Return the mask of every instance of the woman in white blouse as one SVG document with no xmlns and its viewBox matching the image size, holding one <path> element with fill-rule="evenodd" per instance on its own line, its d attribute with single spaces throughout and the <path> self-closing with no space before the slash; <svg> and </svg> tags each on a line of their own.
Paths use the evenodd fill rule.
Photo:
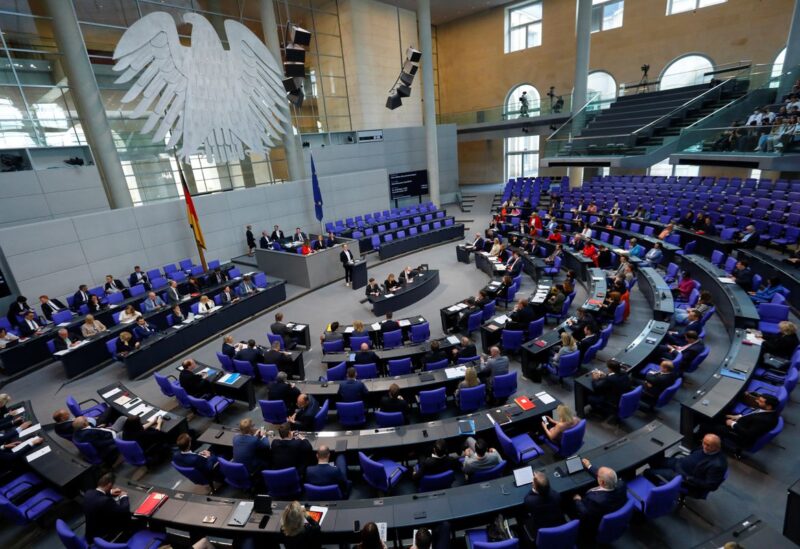
<svg viewBox="0 0 800 549">
<path fill-rule="evenodd" d="M 86 315 L 84 324 L 81 327 L 81 331 L 84 338 L 88 338 L 98 334 L 107 330 L 106 326 L 99 321 L 95 320 L 94 315 L 88 314 L 90 315 Z"/>
<path fill-rule="evenodd" d="M 211 300 L 207 297 L 209 296 L 203 295 L 200 299 L 198 306 L 198 313 L 203 314 L 211 311 L 215 307 L 215 303 Z"/>
<path fill-rule="evenodd" d="M 134 308 L 133 305 L 129 305 L 119 314 L 119 322 L 127 324 L 135 321 L 138 317 L 142 316 L 142 313 Z"/>
</svg>

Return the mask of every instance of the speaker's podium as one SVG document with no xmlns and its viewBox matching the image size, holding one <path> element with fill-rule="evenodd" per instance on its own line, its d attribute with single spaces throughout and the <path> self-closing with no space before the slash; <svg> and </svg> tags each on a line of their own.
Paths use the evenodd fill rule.
<svg viewBox="0 0 800 549">
<path fill-rule="evenodd" d="M 366 286 L 368 281 L 367 267 L 367 263 L 366 259 L 362 257 L 362 258 L 355 260 L 352 267 L 352 282 L 351 287 L 355 290 Z"/>
</svg>

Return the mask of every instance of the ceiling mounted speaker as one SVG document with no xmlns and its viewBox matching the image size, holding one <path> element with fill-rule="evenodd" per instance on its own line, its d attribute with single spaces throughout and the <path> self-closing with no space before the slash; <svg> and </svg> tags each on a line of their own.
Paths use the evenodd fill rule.
<svg viewBox="0 0 800 549">
<path fill-rule="evenodd" d="M 411 86 L 413 82 L 414 78 L 414 76 L 405 72 L 402 72 L 399 78 L 402 83 L 407 86 Z"/>
<path fill-rule="evenodd" d="M 305 76 L 305 68 L 304 63 L 290 62 L 285 62 L 284 67 L 285 75 L 289 77 L 299 77 L 301 78 Z"/>
<path fill-rule="evenodd" d="M 297 83 L 298 78 L 286 78 L 282 80 L 284 89 L 288 93 L 292 92 L 301 87 Z"/>
<path fill-rule="evenodd" d="M 412 47 L 409 47 L 406 52 L 406 59 L 414 63 L 418 63 L 421 58 L 421 51 L 417 50 Z"/>
<path fill-rule="evenodd" d="M 304 63 L 306 51 L 303 47 L 293 44 L 287 44 L 285 48 L 285 60 L 288 62 L 297 62 Z"/>
<path fill-rule="evenodd" d="M 403 84 L 401 84 L 396 87 L 396 94 L 400 96 L 401 97 L 410 97 L 411 93 L 411 89 L 410 87 Z"/>
<path fill-rule="evenodd" d="M 310 45 L 311 36 L 310 32 L 300 27 L 292 25 L 290 33 L 290 42 L 297 45 L 306 46 L 306 47 Z"/>
<path fill-rule="evenodd" d="M 403 67 L 402 71 L 407 74 L 412 75 L 412 76 L 416 74 L 418 70 L 418 65 L 415 64 L 410 61 L 405 61 L 403 65 Z"/>
<path fill-rule="evenodd" d="M 397 94 L 392 94 L 387 98 L 386 107 L 391 110 L 394 110 L 402 105 L 402 101 L 401 97 Z"/>
<path fill-rule="evenodd" d="M 287 95 L 289 102 L 297 108 L 299 108 L 302 106 L 304 99 L 304 93 L 302 89 L 298 88 Z"/>
</svg>

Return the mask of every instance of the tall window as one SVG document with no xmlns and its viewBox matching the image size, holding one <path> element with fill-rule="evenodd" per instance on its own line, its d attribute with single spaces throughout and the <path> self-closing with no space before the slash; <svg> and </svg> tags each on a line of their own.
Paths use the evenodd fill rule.
<svg viewBox="0 0 800 549">
<path fill-rule="evenodd" d="M 727 0 L 667 0 L 667 15 L 671 15 L 688 11 L 692 11 L 696 9 L 723 3 L 727 2 Z"/>
<path fill-rule="evenodd" d="M 786 48 L 784 48 L 778 55 L 774 61 L 771 73 L 771 78 L 770 87 L 775 88 L 779 86 L 780 77 L 783 71 L 785 57 L 786 55 Z"/>
<path fill-rule="evenodd" d="M 591 32 L 598 32 L 612 29 L 622 27 L 623 23 L 624 0 L 593 0 L 592 17 L 592 25 Z"/>
<path fill-rule="evenodd" d="M 648 175 L 653 176 L 658 176 L 667 177 L 671 176 L 682 177 L 695 177 L 699 175 L 699 166 L 689 165 L 671 165 L 668 158 L 648 168 Z"/>
<path fill-rule="evenodd" d="M 529 84 L 522 84 L 512 89 L 507 96 L 505 118 L 508 119 L 514 119 L 527 116 L 531 117 L 540 115 L 540 95 L 536 88 Z"/>
<path fill-rule="evenodd" d="M 534 177 L 538 175 L 539 159 L 539 146 L 540 138 L 537 134 L 532 136 L 511 137 L 505 139 L 506 157 L 506 175 L 505 179 L 521 177 Z"/>
<path fill-rule="evenodd" d="M 589 96 L 593 93 L 599 93 L 599 103 L 598 108 L 606 108 L 616 99 L 617 93 L 617 85 L 613 76 L 606 72 L 602 71 L 596 71 L 589 74 L 587 85 Z"/>
<path fill-rule="evenodd" d="M 531 1 L 506 8 L 506 19 L 505 54 L 541 45 L 542 41 L 542 0 Z"/>
<path fill-rule="evenodd" d="M 704 74 L 713 70 L 713 64 L 711 60 L 704 56 L 700 55 L 687 55 L 672 62 L 661 74 L 659 90 L 665 90 L 700 84 L 710 82 L 712 76 Z"/>
</svg>

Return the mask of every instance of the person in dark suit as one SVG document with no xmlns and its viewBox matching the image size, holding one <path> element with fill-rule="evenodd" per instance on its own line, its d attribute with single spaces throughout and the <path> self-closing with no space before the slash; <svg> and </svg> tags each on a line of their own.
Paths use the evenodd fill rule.
<svg viewBox="0 0 800 549">
<path fill-rule="evenodd" d="M 384 289 L 386 293 L 392 293 L 400 289 L 402 286 L 396 279 L 394 274 L 390 273 L 384 283 Z"/>
<path fill-rule="evenodd" d="M 297 410 L 289 419 L 293 428 L 303 431 L 313 431 L 315 416 L 320 411 L 320 406 L 316 400 L 312 395 L 301 393 L 297 400 Z"/>
<path fill-rule="evenodd" d="M 380 362 L 377 354 L 371 350 L 367 342 L 361 343 L 359 351 L 355 353 L 354 362 L 356 364 L 376 364 L 377 367 Z"/>
<path fill-rule="evenodd" d="M 182 369 L 179 375 L 179 382 L 182 388 L 190 395 L 196 398 L 205 398 L 213 393 L 213 385 L 211 381 L 207 379 L 207 373 L 196 373 L 197 365 L 194 359 L 185 359 L 182 364 Z"/>
<path fill-rule="evenodd" d="M 41 308 L 43 315 L 47 320 L 52 322 L 52 317 L 53 313 L 61 311 L 67 310 L 67 306 L 64 306 L 62 302 L 56 299 L 50 299 L 47 295 L 43 295 L 39 297 Z"/>
<path fill-rule="evenodd" d="M 745 397 L 753 404 L 753 408 L 742 414 L 729 414 L 725 416 L 724 427 L 715 425 L 713 429 L 707 429 L 701 426 L 701 432 L 711 431 L 721 437 L 730 441 L 735 447 L 737 453 L 744 449 L 751 447 L 760 437 L 773 429 L 777 425 L 779 416 L 777 409 L 779 402 L 775 396 L 771 395 L 745 392 Z"/>
<path fill-rule="evenodd" d="M 686 345 L 688 342 L 686 336 L 687 332 L 691 332 L 698 334 L 702 332 L 703 326 L 700 313 L 693 309 L 688 311 L 687 324 L 677 331 L 669 331 L 666 337 L 667 342 L 673 346 L 680 347 Z"/>
<path fill-rule="evenodd" d="M 645 377 L 641 382 L 643 389 L 642 396 L 642 400 L 651 406 L 655 404 L 663 391 L 673 384 L 677 378 L 672 361 L 668 360 L 662 360 L 659 366 L 659 370 L 648 372 Z"/>
<path fill-rule="evenodd" d="M 279 371 L 287 374 L 288 375 L 294 375 L 298 373 L 295 369 L 291 353 L 280 350 L 280 343 L 276 341 L 277 342 L 272 343 L 271 348 L 264 353 L 261 362 L 264 364 L 275 364 Z"/>
<path fill-rule="evenodd" d="M 226 335 L 224 338 L 221 351 L 223 355 L 227 356 L 232 359 L 235 357 L 237 351 L 234 338 L 230 335 Z"/>
<path fill-rule="evenodd" d="M 169 286 L 167 292 L 167 298 L 170 304 L 174 305 L 180 303 L 182 300 L 182 296 L 179 292 L 177 282 L 173 280 L 169 280 Z"/>
<path fill-rule="evenodd" d="M 23 321 L 19 323 L 19 329 L 21 337 L 31 337 L 40 334 L 42 330 L 42 327 L 37 320 L 35 313 L 31 308 L 25 312 Z"/>
<path fill-rule="evenodd" d="M 728 466 L 725 454 L 721 451 L 722 447 L 721 439 L 716 434 L 708 433 L 702 438 L 702 447 L 695 450 L 690 455 L 680 455 L 667 458 L 660 456 L 650 463 L 650 468 L 644 471 L 643 475 L 656 486 L 662 485 L 672 480 L 678 475 L 682 476 L 681 486 L 688 491 L 689 495 L 699 496 L 715 490 L 721 485 L 724 480 Z"/>
<path fill-rule="evenodd" d="M 535 311 L 526 298 L 522 298 L 516 303 L 512 312 L 508 314 L 509 321 L 505 327 L 506 329 L 527 331 L 530 322 L 536 320 L 537 316 Z"/>
<path fill-rule="evenodd" d="M 81 305 L 88 304 L 90 298 L 90 294 L 88 290 L 88 286 L 84 284 L 79 286 L 79 289 L 73 295 L 73 302 L 72 306 L 74 311 L 78 311 L 80 309 Z"/>
<path fill-rule="evenodd" d="M 295 233 L 293 234 L 292 241 L 294 243 L 302 243 L 308 241 L 308 236 L 303 232 L 302 231 L 300 227 L 297 227 Z"/>
<path fill-rule="evenodd" d="M 589 395 L 588 400 L 593 409 L 602 412 L 609 412 L 617 408 L 621 395 L 631 390 L 631 381 L 629 375 L 622 371 L 622 366 L 620 362 L 614 359 L 609 359 L 606 364 L 608 372 L 597 370 L 591 372 L 593 394 Z"/>
<path fill-rule="evenodd" d="M 424 364 L 428 364 L 437 362 L 448 359 L 446 352 L 440 349 L 440 344 L 438 340 L 434 340 L 430 342 L 430 347 L 428 352 L 424 355 L 422 360 Z"/>
<path fill-rule="evenodd" d="M 482 251 L 484 248 L 485 242 L 484 238 L 480 234 L 476 232 L 475 237 L 471 243 L 466 245 L 466 248 L 478 251 Z"/>
<path fill-rule="evenodd" d="M 208 287 L 212 287 L 220 285 L 230 280 L 230 276 L 224 271 L 218 267 L 209 274 L 206 280 L 206 284 Z"/>
<path fill-rule="evenodd" d="M 69 333 L 65 327 L 58 330 L 57 335 L 53 340 L 54 346 L 56 351 L 63 351 L 75 347 L 80 341 L 80 335 Z"/>
<path fill-rule="evenodd" d="M 145 290 L 150 290 L 150 281 L 148 275 L 142 271 L 140 266 L 136 265 L 134 268 L 134 272 L 131 273 L 129 277 L 129 286 L 132 287 L 140 284 L 144 285 Z"/>
<path fill-rule="evenodd" d="M 118 279 L 114 279 L 113 275 L 106 275 L 105 280 L 104 289 L 106 294 L 109 295 L 115 293 L 125 292 L 126 288 L 125 285 Z"/>
<path fill-rule="evenodd" d="M 492 300 L 482 288 L 475 297 L 475 305 L 482 309 Z"/>
<path fill-rule="evenodd" d="M 318 234 L 317 239 L 312 242 L 312 248 L 314 251 L 318 251 L 322 250 L 326 248 L 326 246 L 324 238 L 322 234 Z"/>
<path fill-rule="evenodd" d="M 511 256 L 507 261 L 505 267 L 506 271 L 512 278 L 517 276 L 520 274 L 522 267 L 522 261 L 520 255 L 518 251 L 514 250 Z"/>
<path fill-rule="evenodd" d="M 339 327 L 339 321 L 335 321 L 330 323 L 327 330 L 320 336 L 321 343 L 338 341 L 343 339 L 343 335 L 338 331 Z"/>
<path fill-rule="evenodd" d="M 318 486 L 338 485 L 344 496 L 347 497 L 349 489 L 349 483 L 347 479 L 347 467 L 344 454 L 337 455 L 334 463 L 330 463 L 331 453 L 329 448 L 325 445 L 320 445 L 316 451 L 317 464 L 310 466 L 306 469 L 306 482 L 313 485 Z"/>
<path fill-rule="evenodd" d="M 172 462 L 179 466 L 194 469 L 202 474 L 211 482 L 215 480 L 221 483 L 223 478 L 219 470 L 217 457 L 207 450 L 197 452 L 193 452 L 191 448 L 192 444 L 192 437 L 187 433 L 183 433 L 177 436 L 176 442 L 177 450 L 173 455 Z"/>
<path fill-rule="evenodd" d="M 130 533 L 131 519 L 128 494 L 114 486 L 116 478 L 114 474 L 109 472 L 101 476 L 97 483 L 97 488 L 85 491 L 82 506 L 86 521 L 85 533 L 87 541 L 100 538 L 106 541 L 120 541 L 126 539 Z"/>
<path fill-rule="evenodd" d="M 749 267 L 749 263 L 746 259 L 741 259 L 736 263 L 733 275 L 737 285 L 749 292 L 753 290 L 753 272 Z"/>
<path fill-rule="evenodd" d="M 385 318 L 385 320 L 381 322 L 381 332 L 384 334 L 388 332 L 392 332 L 400 329 L 399 324 L 393 320 L 393 312 L 387 312 Z"/>
<path fill-rule="evenodd" d="M 259 243 L 261 249 L 271 249 L 271 243 L 270 239 L 266 230 L 262 231 Z"/>
<path fill-rule="evenodd" d="M 288 382 L 288 377 L 286 373 L 282 371 L 277 374 L 276 380 L 268 385 L 267 400 L 279 400 L 283 401 L 289 414 L 293 413 L 296 406 L 296 402 L 300 392 L 294 384 Z"/>
<path fill-rule="evenodd" d="M 118 337 L 115 347 L 115 354 L 119 357 L 124 357 L 126 356 L 140 347 L 140 342 L 134 340 L 130 331 L 122 331 Z"/>
<path fill-rule="evenodd" d="M 268 438 L 266 438 L 262 432 L 254 427 L 252 419 L 248 418 L 244 418 L 239 423 L 239 434 L 233 437 L 233 461 L 237 463 L 243 464 L 251 475 L 255 475 L 268 467 L 270 454 L 270 443 Z"/>
<path fill-rule="evenodd" d="M 693 330 L 687 330 L 684 334 L 685 344 L 681 346 L 667 345 L 665 350 L 662 349 L 662 356 L 671 360 L 676 358 L 679 351 L 682 356 L 682 364 L 685 370 L 701 353 L 705 351 L 706 347 L 705 343 L 700 339 L 698 333 Z"/>
<path fill-rule="evenodd" d="M 73 419 L 73 441 L 77 442 L 90 444 L 104 461 L 108 462 L 114 459 L 117 454 L 117 449 L 114 441 L 117 435 L 114 429 L 105 427 L 96 427 L 91 425 L 86 417 L 80 416 Z"/>
<path fill-rule="evenodd" d="M 460 345 L 452 348 L 451 351 L 452 360 L 455 364 L 460 358 L 465 358 L 478 356 L 475 344 L 467 337 L 465 336 L 461 338 Z"/>
<path fill-rule="evenodd" d="M 255 367 L 257 363 L 264 363 L 264 356 L 260 349 L 257 348 L 255 340 L 251 339 L 247 341 L 247 346 L 236 353 L 235 359 L 248 362 Z"/>
<path fill-rule="evenodd" d="M 335 246 L 336 244 L 336 237 L 333 232 L 329 231 L 328 231 L 326 236 L 325 243 L 327 248 L 331 248 Z"/>
<path fill-rule="evenodd" d="M 467 330 L 470 316 L 480 311 L 481 309 L 476 303 L 475 297 L 469 296 L 464 302 L 467 306 L 456 313 L 456 325 L 449 328 L 449 333 L 453 333 L 459 330 L 466 332 Z"/>
<path fill-rule="evenodd" d="M 764 339 L 761 350 L 762 354 L 769 354 L 775 357 L 789 360 L 800 342 L 797 335 L 797 326 L 793 323 L 789 321 L 782 321 L 778 323 L 779 334 L 775 335 L 767 335 Z"/>
<path fill-rule="evenodd" d="M 349 249 L 348 244 L 343 244 L 342 249 L 340 253 L 340 260 L 345 272 L 345 276 L 346 286 L 350 286 L 352 279 L 353 261 L 354 263 L 355 258 L 353 254 Z"/>
<path fill-rule="evenodd" d="M 274 242 L 276 240 L 279 241 L 283 241 L 285 238 L 284 234 L 282 230 L 280 230 L 278 225 L 275 225 L 272 233 L 271 234 L 271 238 Z"/>
<path fill-rule="evenodd" d="M 456 457 L 450 455 L 448 451 L 445 439 L 437 439 L 434 444 L 430 455 L 420 459 L 418 466 L 413 473 L 413 480 L 418 481 L 425 476 L 440 474 L 450 470 L 455 471 L 460 469 L 461 465 Z"/>
<path fill-rule="evenodd" d="M 17 317 L 24 317 L 28 311 L 34 310 L 28 305 L 26 296 L 18 296 L 15 301 L 11 303 L 6 316 L 12 326 L 17 326 L 19 322 Z"/>
<path fill-rule="evenodd" d="M 551 491 L 547 475 L 542 471 L 535 471 L 533 477 L 532 490 L 524 497 L 523 508 L 526 513 L 525 530 L 534 541 L 540 529 L 558 526 L 564 523 L 564 515 L 557 494 Z"/>
<path fill-rule="evenodd" d="M 370 278 L 366 287 L 365 292 L 366 297 L 369 298 L 370 296 L 375 297 L 382 295 L 383 291 L 381 287 L 374 278 Z"/>
<path fill-rule="evenodd" d="M 405 284 L 411 283 L 417 277 L 419 273 L 411 268 L 412 267 L 408 266 L 400 273 L 399 279 L 400 283 Z"/>
<path fill-rule="evenodd" d="M 400 393 L 400 388 L 396 383 L 390 384 L 390 386 L 387 394 L 382 397 L 379 404 L 379 411 L 387 413 L 394 413 L 399 412 L 403 414 L 404 423 L 408 422 L 409 405 Z"/>
<path fill-rule="evenodd" d="M 279 438 L 273 440 L 271 444 L 271 462 L 270 469 L 276 470 L 289 468 L 293 468 L 297 469 L 299 475 L 303 479 L 306 467 L 312 463 L 314 459 L 314 451 L 310 442 L 298 433 L 293 433 L 290 423 L 285 423 L 279 426 L 278 431 Z"/>
<path fill-rule="evenodd" d="M 296 347 L 297 343 L 294 337 L 292 329 L 282 322 L 284 317 L 283 312 L 277 312 L 275 315 L 275 322 L 271 324 L 270 329 L 272 334 L 281 336 L 287 349 L 292 349 Z"/>
<path fill-rule="evenodd" d="M 239 298 L 232 290 L 229 286 L 225 286 L 220 294 L 221 301 L 222 305 L 230 304 L 239 300 Z"/>
<path fill-rule="evenodd" d="M 348 402 L 365 401 L 369 392 L 364 383 L 356 379 L 357 377 L 356 369 L 353 367 L 349 367 L 347 371 L 345 380 L 339 384 L 338 395 L 339 401 L 344 402 Z"/>
<path fill-rule="evenodd" d="M 157 330 L 155 326 L 148 323 L 144 317 L 141 316 L 137 318 L 136 324 L 134 328 L 134 334 L 139 341 L 142 341 L 157 334 Z"/>
<path fill-rule="evenodd" d="M 599 336 L 596 332 L 596 324 L 588 323 L 584 325 L 583 335 L 578 344 L 578 349 L 580 352 L 581 361 L 588 350 L 591 346 L 596 344 L 599 340 Z"/>
<path fill-rule="evenodd" d="M 758 234 L 754 225 L 748 225 L 741 234 L 740 238 L 736 240 L 738 247 L 743 248 L 750 249 L 754 249 L 759 244 L 760 238 L 759 234 Z"/>
<path fill-rule="evenodd" d="M 251 225 L 246 225 L 246 243 L 248 250 L 248 256 L 252 256 L 256 247 L 256 242 L 254 236 Z"/>
<path fill-rule="evenodd" d="M 597 333 L 598 329 L 596 321 L 588 311 L 582 308 L 578 308 L 575 319 L 570 318 L 567 323 L 572 334 L 576 341 L 581 341 L 585 336 L 585 326 L 590 325 L 592 333 Z"/>
<path fill-rule="evenodd" d="M 589 490 L 584 496 L 577 495 L 573 496 L 574 514 L 580 521 L 580 538 L 589 541 L 593 540 L 602 517 L 609 513 L 619 510 L 627 502 L 627 493 L 624 481 L 620 480 L 613 469 L 606 467 L 594 468 L 588 459 L 581 460 L 587 470 L 597 478 L 598 486 Z"/>
</svg>

